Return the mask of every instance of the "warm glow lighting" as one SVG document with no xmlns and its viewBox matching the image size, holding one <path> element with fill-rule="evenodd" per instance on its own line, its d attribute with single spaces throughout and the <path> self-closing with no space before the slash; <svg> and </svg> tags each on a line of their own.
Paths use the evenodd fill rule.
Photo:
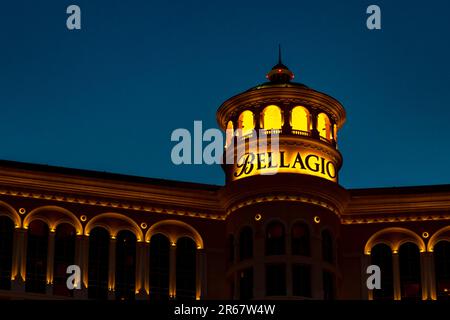
<svg viewBox="0 0 450 320">
<path fill-rule="evenodd" d="M 144 229 L 148 228 L 147 227 L 147 224 L 144 222 L 141 223 L 141 228 Z"/>
<path fill-rule="evenodd" d="M 262 113 L 262 127 L 267 130 L 277 129 L 281 129 L 283 124 L 281 111 L 279 107 L 275 105 L 270 105 L 265 108 Z"/>
<path fill-rule="evenodd" d="M 320 224 L 320 217 L 319 216 L 315 216 L 313 220 L 314 220 L 314 222 L 318 224 L 319 222 Z"/>
<path fill-rule="evenodd" d="M 26 212 L 25 208 L 20 208 L 19 211 L 20 214 L 25 214 Z"/>
<path fill-rule="evenodd" d="M 307 109 L 301 106 L 296 106 L 298 107 L 293 108 L 291 114 L 291 125 L 293 130 L 298 130 L 302 131 L 309 132 L 311 127 L 310 122 L 310 117 L 309 113 Z"/>
<path fill-rule="evenodd" d="M 227 147 L 231 144 L 233 137 L 234 130 L 232 121 L 228 121 L 226 131 L 226 142 L 225 147 Z"/>
<path fill-rule="evenodd" d="M 254 129 L 255 124 L 254 123 L 254 119 L 253 114 L 251 111 L 247 110 L 241 113 L 238 120 L 238 129 L 241 129 L 241 136 L 245 136 L 251 133 Z"/>
<path fill-rule="evenodd" d="M 319 132 L 320 136 L 328 140 L 331 140 L 331 126 L 330 121 L 328 117 L 325 113 L 320 113 L 317 118 L 317 129 Z"/>
<path fill-rule="evenodd" d="M 260 221 L 262 218 L 261 214 L 256 214 L 255 217 L 255 221 Z"/>
<path fill-rule="evenodd" d="M 310 175 L 326 179 L 330 181 L 337 182 L 337 172 L 336 165 L 328 155 L 317 150 L 301 150 L 297 147 L 290 147 L 286 146 L 276 152 L 261 152 L 250 150 L 238 159 L 237 163 L 233 165 L 233 173 L 232 177 L 234 181 L 244 178 L 257 175 L 272 175 L 280 173 L 289 173 Z"/>
<path fill-rule="evenodd" d="M 81 221 L 85 222 L 87 220 L 87 216 L 86 215 L 82 215 L 80 218 Z"/>
<path fill-rule="evenodd" d="M 429 237 L 429 233 L 427 232 L 423 232 L 422 235 L 423 238 L 428 238 Z"/>
</svg>

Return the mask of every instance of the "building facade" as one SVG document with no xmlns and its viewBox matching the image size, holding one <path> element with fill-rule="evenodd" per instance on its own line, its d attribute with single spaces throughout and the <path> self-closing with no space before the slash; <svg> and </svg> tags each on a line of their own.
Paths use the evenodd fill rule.
<svg viewBox="0 0 450 320">
<path fill-rule="evenodd" d="M 342 156 L 338 149 L 338 133 L 345 121 L 345 109 L 336 99 L 293 81 L 294 74 L 280 62 L 267 74 L 267 82 L 228 99 L 218 109 L 217 122 L 227 135 L 223 168 L 226 178 L 224 186 L 206 185 L 4 161 L 0 161 L 0 299 L 83 299 L 154 300 L 177 299 L 348 299 L 425 300 L 448 299 L 450 295 L 450 185 L 437 186 L 348 190 L 339 185 L 338 173 L 342 165 Z M 369 290 L 366 285 L 368 265 L 378 265 L 381 270 L 381 290 Z M 68 265 L 79 265 L 81 274 L 79 289 L 67 290 Z"/>
</svg>

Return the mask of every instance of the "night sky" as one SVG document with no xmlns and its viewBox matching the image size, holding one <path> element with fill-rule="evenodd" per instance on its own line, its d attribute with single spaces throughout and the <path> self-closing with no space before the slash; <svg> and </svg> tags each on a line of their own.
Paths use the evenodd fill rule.
<svg viewBox="0 0 450 320">
<path fill-rule="evenodd" d="M 445 0 L 413 1 L 334 1 L 242 1 L 56 0 L 3 0 L 0 5 L 0 91 L 1 121 L 0 159 L 28 162 L 176 180 L 223 184 L 224 176 L 220 166 L 196 165 L 175 166 L 171 163 L 170 152 L 175 143 L 170 141 L 171 132 L 178 127 L 193 130 L 193 120 L 202 120 L 204 129 L 216 127 L 215 111 L 227 98 L 265 81 L 264 75 L 277 61 L 277 47 L 280 42 L 283 48 L 283 62 L 297 75 L 295 80 L 337 98 L 347 110 L 347 121 L 339 136 L 339 148 L 345 158 L 340 177 L 341 184 L 348 188 L 441 184 L 450 184 L 450 36 L 450 2 Z M 366 27 L 366 8 L 371 4 L 380 5 L 382 12 L 382 31 L 369 31 Z M 66 28 L 66 7 L 71 4 L 80 5 L 82 14 L 82 30 L 70 31 Z"/>
</svg>

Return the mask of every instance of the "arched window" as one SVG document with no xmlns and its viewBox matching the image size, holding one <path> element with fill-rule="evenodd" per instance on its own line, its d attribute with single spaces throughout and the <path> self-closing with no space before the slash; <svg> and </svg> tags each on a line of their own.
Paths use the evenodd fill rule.
<svg viewBox="0 0 450 320">
<path fill-rule="evenodd" d="M 176 295 L 177 299 L 188 300 L 195 299 L 196 295 L 196 245 L 194 241 L 190 238 L 186 237 L 182 237 L 177 241 L 176 252 Z"/>
<path fill-rule="evenodd" d="M 230 263 L 234 263 L 235 256 L 234 253 L 235 246 L 234 245 L 234 236 L 230 234 L 228 238 L 228 262 Z"/>
<path fill-rule="evenodd" d="M 9 290 L 11 287 L 12 259 L 13 247 L 14 223 L 9 217 L 4 216 L 0 216 L 0 289 Z"/>
<path fill-rule="evenodd" d="M 281 129 L 283 124 L 283 122 L 281 110 L 278 106 L 274 105 L 268 105 L 262 112 L 261 123 L 261 127 L 266 130 Z"/>
<path fill-rule="evenodd" d="M 136 256 L 136 236 L 131 231 L 123 230 L 117 234 L 116 251 L 116 262 L 115 285 L 116 300 L 134 300 L 135 294 Z"/>
<path fill-rule="evenodd" d="M 238 129 L 240 129 L 240 134 L 241 136 L 245 136 L 251 134 L 255 127 L 254 118 L 253 113 L 248 110 L 244 110 L 240 115 L 238 119 Z"/>
<path fill-rule="evenodd" d="M 301 106 L 297 106 L 292 109 L 291 114 L 291 122 L 292 130 L 296 130 L 304 132 L 309 132 L 311 127 L 310 115 L 309 111 L 305 108 Z"/>
<path fill-rule="evenodd" d="M 380 243 L 371 248 L 371 264 L 379 266 L 382 273 L 381 282 L 381 289 L 376 289 L 372 291 L 374 300 L 380 300 L 384 299 L 388 300 L 392 300 L 394 297 L 393 286 L 394 288 L 393 275 L 392 253 L 389 246 L 385 244 Z"/>
<path fill-rule="evenodd" d="M 46 293 L 47 258 L 48 246 L 49 228 L 45 222 L 38 220 L 33 220 L 28 227 L 27 253 L 26 274 L 26 292 Z"/>
<path fill-rule="evenodd" d="M 296 255 L 309 256 L 310 254 L 310 235 L 308 225 L 302 222 L 298 222 L 293 225 L 291 233 L 291 246 L 292 254 Z"/>
<path fill-rule="evenodd" d="M 328 117 L 325 113 L 321 113 L 318 115 L 317 122 L 317 129 L 321 137 L 327 140 L 331 140 L 331 125 L 330 121 Z"/>
<path fill-rule="evenodd" d="M 337 129 L 337 125 L 335 123 L 333 126 L 333 137 L 335 142 L 337 142 L 337 131 L 338 133 Z"/>
<path fill-rule="evenodd" d="M 274 221 L 269 224 L 266 231 L 266 255 L 281 255 L 285 253 L 285 231 L 284 227 L 282 223 L 277 221 Z"/>
<path fill-rule="evenodd" d="M 242 227 L 239 238 L 239 257 L 240 261 L 247 259 L 249 259 L 253 257 L 253 233 L 252 229 L 248 226 L 247 226 L 243 228 Z"/>
<path fill-rule="evenodd" d="M 435 261 L 435 268 L 436 292 L 438 300 L 450 300 L 450 242 L 446 241 L 440 241 L 434 246 L 433 253 Z"/>
<path fill-rule="evenodd" d="M 401 293 L 402 299 L 408 299 L 421 300 L 421 283 L 420 260 L 420 253 L 419 248 L 415 244 L 408 242 L 401 245 L 399 251 L 400 269 L 400 273 Z"/>
<path fill-rule="evenodd" d="M 228 121 L 226 131 L 226 142 L 225 146 L 228 147 L 231 143 L 233 139 L 234 131 L 233 123 L 232 121 Z"/>
<path fill-rule="evenodd" d="M 88 297 L 91 299 L 108 299 L 108 284 L 109 262 L 109 246 L 110 236 L 107 230 L 101 227 L 97 227 L 90 231 L 89 242 L 89 254 L 88 277 Z"/>
<path fill-rule="evenodd" d="M 334 250 L 333 239 L 331 233 L 327 230 L 323 230 L 321 235 L 322 237 L 322 257 L 325 262 L 332 263 L 334 262 Z"/>
<path fill-rule="evenodd" d="M 169 279 L 170 257 L 170 243 L 168 238 L 161 234 L 157 234 L 151 237 L 150 244 L 150 299 L 161 300 L 167 300 L 169 296 Z"/>
<path fill-rule="evenodd" d="M 68 275 L 66 272 L 69 265 L 75 265 L 75 248 L 76 234 L 75 229 L 71 224 L 64 223 L 57 226 L 55 234 L 54 268 L 53 293 L 54 295 L 73 296 L 73 290 L 69 290 L 66 283 Z"/>
</svg>

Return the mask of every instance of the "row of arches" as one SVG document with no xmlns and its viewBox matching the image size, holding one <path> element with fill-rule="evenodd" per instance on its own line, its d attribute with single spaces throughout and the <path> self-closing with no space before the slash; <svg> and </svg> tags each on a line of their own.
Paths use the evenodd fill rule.
<svg viewBox="0 0 450 320">
<path fill-rule="evenodd" d="M 143 288 L 145 283 L 149 283 L 147 291 L 152 299 L 166 299 L 170 297 L 180 299 L 196 299 L 198 291 L 197 258 L 199 249 L 203 249 L 203 242 L 198 232 L 190 226 L 180 221 L 170 220 L 161 221 L 152 226 L 145 235 L 126 223 L 130 218 L 117 214 L 98 215 L 86 224 L 84 236 L 77 224 L 70 220 L 71 216 L 59 217 L 55 223 L 55 211 L 40 210 L 26 216 L 23 223 L 24 228 L 19 228 L 17 217 L 9 212 L 1 211 L 0 219 L 0 289 L 11 289 L 12 280 L 19 279 L 25 280 L 24 291 L 35 293 L 48 293 L 49 287 L 53 295 L 73 297 L 73 291 L 67 289 L 66 282 L 68 276 L 66 272 L 68 265 L 78 264 L 82 265 L 80 255 L 85 255 L 87 271 L 84 284 L 87 288 L 88 298 L 97 299 L 111 298 L 111 294 L 120 300 L 133 299 L 138 290 Z M 143 250 L 139 251 L 139 242 L 146 247 L 147 271 L 142 272 L 149 280 L 140 281 L 142 277 L 139 258 Z M 19 234 L 23 234 L 23 250 L 16 249 L 21 245 Z M 84 250 L 79 239 L 83 239 L 88 243 Z"/>
<path fill-rule="evenodd" d="M 265 255 L 267 256 L 288 254 L 311 257 L 311 235 L 309 226 L 304 222 L 297 222 L 293 224 L 290 230 L 290 239 L 287 239 L 286 232 L 284 224 L 279 221 L 272 221 L 266 226 L 265 233 Z M 233 235 L 229 235 L 228 242 L 229 262 L 233 264 L 236 260 L 241 261 L 253 258 L 254 245 L 253 241 L 254 237 L 253 230 L 250 226 L 245 226 L 240 230 L 237 240 Z M 321 231 L 322 257 L 325 262 L 333 263 L 335 258 L 333 237 L 331 233 L 327 228 Z M 290 252 L 287 252 L 287 240 L 290 241 Z M 237 244 L 237 260 L 235 254 L 235 248 Z"/>
<path fill-rule="evenodd" d="M 391 299 L 402 300 L 416 300 L 427 299 L 450 300 L 450 226 L 437 231 L 428 241 L 428 244 L 420 237 L 412 231 L 404 228 L 387 228 L 376 233 L 366 242 L 365 252 L 370 258 L 370 263 L 379 266 L 381 270 L 381 289 L 371 290 L 369 297 L 378 300 L 387 300 Z M 430 236 L 424 231 L 425 240 Z"/>
<path fill-rule="evenodd" d="M 239 115 L 236 128 L 231 119 L 227 124 L 227 145 L 229 145 L 234 133 L 234 129 L 239 129 L 237 136 L 249 136 L 254 130 L 263 129 L 269 131 L 274 130 L 280 132 L 284 125 L 285 119 L 282 109 L 276 105 L 269 105 L 263 109 L 259 115 L 259 127 L 257 123 L 254 113 L 249 110 L 245 110 Z M 328 115 L 322 112 L 315 116 L 310 113 L 308 109 L 302 106 L 294 106 L 289 113 L 289 124 L 292 133 L 302 135 L 310 135 L 314 127 L 322 139 L 329 141 L 337 141 L 337 128 L 336 124 L 332 124 Z M 231 131 L 233 134 L 229 134 Z"/>
</svg>

